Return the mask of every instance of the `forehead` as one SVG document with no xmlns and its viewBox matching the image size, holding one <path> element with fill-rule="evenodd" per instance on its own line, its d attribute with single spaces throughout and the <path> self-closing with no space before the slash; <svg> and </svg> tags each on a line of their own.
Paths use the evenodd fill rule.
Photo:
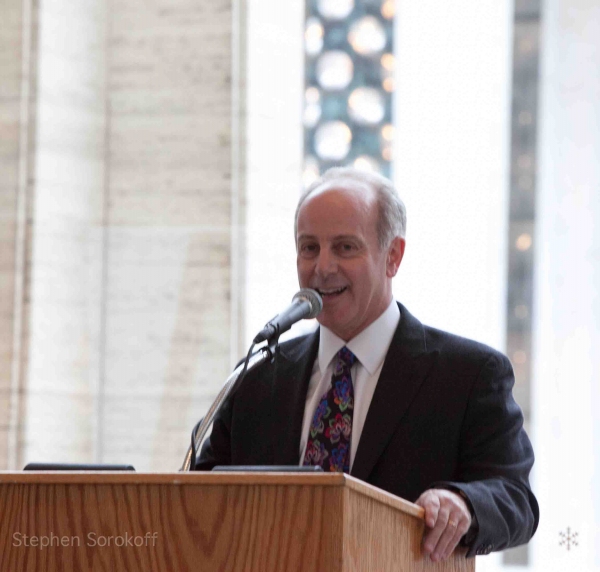
<svg viewBox="0 0 600 572">
<path fill-rule="evenodd" d="M 331 224 L 346 219 L 352 219 L 355 223 L 359 221 L 369 225 L 376 216 L 376 197 L 374 191 L 366 184 L 358 181 L 343 179 L 326 182 L 315 189 L 303 202 L 298 213 L 298 224 L 324 219 Z"/>
</svg>

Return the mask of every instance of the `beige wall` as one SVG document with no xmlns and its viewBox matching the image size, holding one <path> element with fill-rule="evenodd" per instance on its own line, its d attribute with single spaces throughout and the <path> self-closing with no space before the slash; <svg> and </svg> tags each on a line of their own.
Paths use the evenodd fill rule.
<svg viewBox="0 0 600 572">
<path fill-rule="evenodd" d="M 23 429 L 18 463 L 44 458 L 60 460 L 92 460 L 94 453 L 94 409 L 98 391 L 99 379 L 103 259 L 102 255 L 104 210 L 106 138 L 106 68 L 105 38 L 106 8 L 101 0 L 85 3 L 42 2 L 33 9 L 38 22 L 37 47 L 32 53 L 37 69 L 32 99 L 36 122 L 30 145 L 36 161 L 32 179 L 30 232 L 31 249 L 26 260 L 31 279 L 24 294 L 28 311 L 27 356 L 22 356 L 28 368 L 23 378 L 22 414 Z"/>
<path fill-rule="evenodd" d="M 231 201 L 231 41 L 232 21 L 231 5 L 220 0 L 153 4 L 114 0 L 110 28 L 110 97 L 108 221 L 104 371 L 101 393 L 103 412 L 100 436 L 102 460 L 148 462 L 153 470 L 177 466 L 193 424 L 205 410 L 209 394 L 225 380 L 229 366 L 230 323 Z"/>
<path fill-rule="evenodd" d="M 0 4 L 0 20 L 8 22 L 7 33 L 0 35 L 0 171 L 2 175 L 0 182 L 0 416 L 4 421 L 0 437 L 0 467 L 4 468 L 7 464 L 10 411 L 11 383 L 11 368 L 13 352 L 14 306 L 15 241 L 17 225 L 17 204 L 20 110 L 21 40 L 20 36 L 21 22 L 20 2 L 11 1 Z"/>
<path fill-rule="evenodd" d="M 0 36 L 0 162 L 0 202 L 2 222 L 0 233 L 0 414 L 10 422 L 0 425 L 0 466 L 15 468 L 30 460 L 132 462 L 140 469 L 170 470 L 179 467 L 193 423 L 202 415 L 230 367 L 232 351 L 237 353 L 238 248 L 240 200 L 239 179 L 232 166 L 232 80 L 232 34 L 234 23 L 231 4 L 209 0 L 146 3 L 121 0 L 92 0 L 76 5 L 65 0 L 32 6 L 32 21 L 27 21 L 27 7 L 13 1 L 1 7 L 2 22 L 9 22 L 9 32 Z M 23 33 L 31 37 L 33 76 L 21 83 Z M 29 118 L 22 113 L 23 87 L 31 92 L 30 139 L 24 146 L 19 127 Z M 17 226 L 19 203 L 29 210 L 28 225 Z M 19 186 L 19 171 L 30 170 L 28 190 Z M 13 340 L 18 339 L 21 323 L 24 335 L 13 360 Z M 18 270 L 15 256 L 22 252 L 24 269 Z"/>
</svg>

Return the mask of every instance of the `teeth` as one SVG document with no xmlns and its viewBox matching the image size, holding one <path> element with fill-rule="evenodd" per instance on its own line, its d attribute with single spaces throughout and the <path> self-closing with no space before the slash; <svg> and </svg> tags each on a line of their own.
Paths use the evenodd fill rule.
<svg viewBox="0 0 600 572">
<path fill-rule="evenodd" d="M 323 295 L 327 295 L 340 293 L 346 289 L 346 287 L 339 287 L 341 288 L 331 289 L 319 289 L 318 291 Z"/>
</svg>

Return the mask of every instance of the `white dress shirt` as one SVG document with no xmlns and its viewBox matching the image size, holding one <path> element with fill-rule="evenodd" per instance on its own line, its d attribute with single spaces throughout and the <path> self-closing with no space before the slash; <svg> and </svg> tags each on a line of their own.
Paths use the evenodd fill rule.
<svg viewBox="0 0 600 572">
<path fill-rule="evenodd" d="M 354 402 L 350 458 L 350 468 L 352 466 L 366 417 L 381 371 L 385 357 L 400 320 L 400 312 L 396 302 L 393 298 L 390 304 L 380 317 L 350 341 L 346 342 L 337 336 L 326 327 L 320 326 L 320 335 L 318 355 L 314 363 L 307 393 L 300 446 L 300 466 L 303 463 L 311 421 L 317 406 L 330 387 L 333 367 L 333 360 L 339 350 L 345 346 L 353 352 L 357 359 L 351 370 L 354 389 Z"/>
</svg>

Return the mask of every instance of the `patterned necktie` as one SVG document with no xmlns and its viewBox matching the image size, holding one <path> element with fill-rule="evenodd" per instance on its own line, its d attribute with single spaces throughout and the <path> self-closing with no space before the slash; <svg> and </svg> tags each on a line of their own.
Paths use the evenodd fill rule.
<svg viewBox="0 0 600 572">
<path fill-rule="evenodd" d="M 331 386 L 321 399 L 315 411 L 310 426 L 306 451 L 303 464 L 321 466 L 325 472 L 344 472 L 349 473 L 351 436 L 354 404 L 354 391 L 351 373 L 351 368 L 357 358 L 347 347 L 343 347 L 336 356 L 331 381 Z"/>
</svg>

